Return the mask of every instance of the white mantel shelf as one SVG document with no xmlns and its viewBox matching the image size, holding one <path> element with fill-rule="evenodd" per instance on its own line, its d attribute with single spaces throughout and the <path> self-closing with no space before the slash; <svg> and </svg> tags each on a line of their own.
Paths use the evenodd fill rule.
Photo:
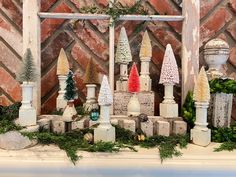
<svg viewBox="0 0 236 177">
<path fill-rule="evenodd" d="M 93 167 L 129 167 L 133 168 L 142 167 L 164 167 L 173 166 L 177 167 L 180 166 L 203 167 L 203 168 L 210 167 L 214 167 L 235 168 L 236 162 L 236 151 L 230 152 L 226 151 L 220 152 L 213 152 L 214 148 L 219 146 L 219 144 L 213 143 L 205 148 L 189 144 L 187 149 L 183 149 L 180 151 L 184 154 L 180 157 L 175 157 L 172 159 L 166 160 L 161 164 L 158 151 L 157 149 L 144 149 L 138 148 L 138 152 L 134 152 L 127 150 L 117 153 L 100 153 L 78 152 L 78 155 L 82 155 L 84 157 L 75 165 L 79 167 L 84 167 L 88 166 Z M 37 146 L 30 148 L 18 151 L 12 151 L 0 150 L 0 167 L 8 166 L 8 165 L 12 166 L 14 163 L 14 166 L 46 166 L 50 167 L 57 166 L 65 167 L 74 166 L 69 160 L 66 155 L 64 151 L 55 146 L 45 146 L 37 145 Z"/>
</svg>

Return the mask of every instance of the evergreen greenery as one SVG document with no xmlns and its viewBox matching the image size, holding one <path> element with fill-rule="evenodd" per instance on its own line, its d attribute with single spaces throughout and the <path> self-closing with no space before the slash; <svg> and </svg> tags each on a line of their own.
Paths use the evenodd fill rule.
<svg viewBox="0 0 236 177">
<path fill-rule="evenodd" d="M 209 82 L 210 87 L 210 91 L 212 94 L 215 93 L 225 93 L 229 94 L 231 93 L 235 95 L 236 95 L 236 81 L 231 79 L 224 79 L 220 78 L 218 79 L 214 79 Z"/>
<path fill-rule="evenodd" d="M 222 128 L 212 128 L 212 141 L 220 143 L 222 143 L 219 147 L 215 149 L 215 152 L 224 151 L 224 150 L 231 151 L 236 150 L 236 123 L 234 123 L 229 129 L 228 127 Z"/>
<path fill-rule="evenodd" d="M 21 103 L 16 103 L 14 104 L 9 106 L 3 107 L 5 106 L 0 106 L 0 134 L 5 133 L 9 131 L 15 130 L 19 130 L 22 128 L 14 124 L 13 120 L 17 118 L 18 116 L 19 109 L 21 105 Z"/>
<path fill-rule="evenodd" d="M 26 52 L 23 59 L 23 64 L 20 72 L 17 79 L 21 82 L 34 82 L 36 79 L 36 68 L 34 63 L 32 54 L 30 49 L 28 48 L 26 51 Z"/>
<path fill-rule="evenodd" d="M 187 94 L 185 102 L 182 109 L 182 116 L 188 124 L 190 128 L 193 128 L 194 127 L 194 123 L 196 119 L 196 110 L 193 98 L 193 92 L 191 91 Z"/>
<path fill-rule="evenodd" d="M 91 58 L 87 66 L 85 75 L 85 79 L 84 83 L 87 84 L 99 84 L 98 74 L 96 65 L 95 64 Z"/>
<path fill-rule="evenodd" d="M 76 90 L 75 81 L 73 79 L 73 72 L 71 71 L 70 70 L 67 76 L 66 83 L 66 89 L 65 87 L 66 92 L 64 98 L 69 101 L 72 100 L 74 100 L 76 96 Z"/>
<path fill-rule="evenodd" d="M 109 25 L 114 25 L 114 23 L 118 21 L 118 19 L 121 15 L 132 14 L 137 14 L 146 15 L 148 14 L 146 9 L 141 5 L 142 0 L 139 0 L 132 6 L 131 7 L 127 6 L 123 6 L 118 2 L 113 3 L 112 6 L 113 7 L 107 7 L 103 9 L 100 8 L 96 6 L 88 7 L 84 7 L 80 9 L 80 12 L 83 13 L 100 14 L 104 14 L 109 15 L 113 18 L 113 22 Z"/>
</svg>

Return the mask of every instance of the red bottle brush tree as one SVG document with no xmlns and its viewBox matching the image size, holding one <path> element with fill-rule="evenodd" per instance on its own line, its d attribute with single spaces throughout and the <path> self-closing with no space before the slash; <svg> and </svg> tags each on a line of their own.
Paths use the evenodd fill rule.
<svg viewBox="0 0 236 177">
<path fill-rule="evenodd" d="M 140 83 L 138 71 L 135 63 L 133 63 L 130 73 L 128 81 L 128 88 L 129 92 L 134 93 L 138 93 L 140 90 Z"/>
</svg>

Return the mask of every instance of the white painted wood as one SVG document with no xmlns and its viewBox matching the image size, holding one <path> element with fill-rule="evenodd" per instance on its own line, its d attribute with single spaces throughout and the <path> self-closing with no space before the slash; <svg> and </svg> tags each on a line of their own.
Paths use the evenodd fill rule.
<svg viewBox="0 0 236 177">
<path fill-rule="evenodd" d="M 94 19 L 99 20 L 109 20 L 110 18 L 110 16 L 109 15 L 101 14 L 90 14 L 72 13 L 58 13 L 42 12 L 38 13 L 38 14 L 40 18 L 46 18 L 65 19 L 73 19 L 90 20 Z M 121 15 L 118 19 L 118 20 L 135 21 L 180 21 L 184 20 L 184 18 L 183 16 L 165 15 Z"/>
<path fill-rule="evenodd" d="M 183 22 L 182 37 L 182 106 L 184 102 L 187 94 L 189 90 L 193 90 L 194 85 L 199 69 L 199 41 L 200 37 L 199 33 L 200 19 L 200 0 L 183 0 L 183 10 L 182 15 L 185 17 Z"/>
<path fill-rule="evenodd" d="M 111 92 L 114 96 L 114 65 L 115 65 L 114 61 L 115 57 L 114 59 L 115 48 L 114 45 L 115 47 L 115 29 L 114 25 L 110 25 L 109 26 L 109 81 Z M 109 7 L 113 7 L 112 6 L 114 2 L 114 0 L 110 0 L 109 3 Z M 113 112 L 113 102 L 112 105 L 110 107 L 110 113 L 112 116 Z M 111 18 L 110 17 L 110 22 L 111 24 L 113 23 L 113 19 Z"/>
<path fill-rule="evenodd" d="M 30 48 L 36 65 L 37 71 L 37 79 L 35 88 L 33 92 L 33 104 L 37 112 L 37 114 L 40 114 L 41 108 L 41 56 L 40 29 L 40 18 L 38 17 L 38 13 L 40 10 L 40 0 L 23 0 L 23 53 L 25 52 L 27 48 Z"/>
</svg>

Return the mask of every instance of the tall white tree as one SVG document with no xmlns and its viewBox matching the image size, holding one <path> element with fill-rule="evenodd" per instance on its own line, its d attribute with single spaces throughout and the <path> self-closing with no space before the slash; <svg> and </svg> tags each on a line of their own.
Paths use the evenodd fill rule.
<svg viewBox="0 0 236 177">
<path fill-rule="evenodd" d="M 121 63 L 126 64 L 127 64 L 132 61 L 132 58 L 131 51 L 127 35 L 126 31 L 124 27 L 122 27 L 120 33 L 118 42 L 116 52 L 115 58 L 115 62 L 121 64 Z"/>
<path fill-rule="evenodd" d="M 104 106 L 108 106 L 112 104 L 113 103 L 113 99 L 110 87 L 108 81 L 108 79 L 106 75 L 104 75 L 103 78 L 101 85 L 100 92 L 99 91 L 98 101 L 99 105 Z"/>
<path fill-rule="evenodd" d="M 160 82 L 158 83 L 166 85 L 167 84 L 172 84 L 170 85 L 178 84 L 179 82 L 179 75 L 178 68 L 175 57 L 173 51 L 173 50 L 170 44 L 169 43 L 166 47 L 166 49 L 163 61 L 163 62 L 161 71 Z"/>
<path fill-rule="evenodd" d="M 193 99 L 197 102 L 209 102 L 210 100 L 210 91 L 209 84 L 206 72 L 205 71 L 204 67 L 202 67 L 197 78 L 197 80 L 195 84 L 194 91 Z"/>
</svg>

